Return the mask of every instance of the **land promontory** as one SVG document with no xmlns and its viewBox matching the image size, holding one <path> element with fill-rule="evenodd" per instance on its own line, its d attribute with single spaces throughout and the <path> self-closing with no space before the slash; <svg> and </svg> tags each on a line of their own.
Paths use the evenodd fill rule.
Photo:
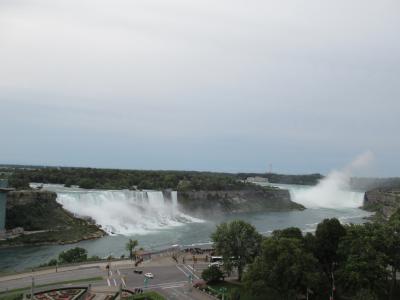
<svg viewBox="0 0 400 300">
<path fill-rule="evenodd" d="M 88 221 L 74 216 L 63 208 L 56 200 L 57 194 L 51 191 L 35 190 L 20 190 L 7 193 L 6 222 L 6 229 L 11 230 L 17 228 L 21 230 L 16 230 L 15 234 L 10 234 L 8 239 L 0 241 L 0 247 L 33 244 L 55 244 L 74 243 L 82 240 L 99 238 L 105 235 L 105 232 L 96 225 Z"/>
</svg>

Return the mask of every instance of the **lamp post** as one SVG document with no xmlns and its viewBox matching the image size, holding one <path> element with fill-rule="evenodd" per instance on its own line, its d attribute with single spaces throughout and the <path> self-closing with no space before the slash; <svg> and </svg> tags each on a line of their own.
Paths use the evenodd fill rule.
<svg viewBox="0 0 400 300">
<path fill-rule="evenodd" d="M 32 275 L 31 280 L 31 295 L 30 299 L 33 300 L 34 298 L 34 278 Z"/>
</svg>

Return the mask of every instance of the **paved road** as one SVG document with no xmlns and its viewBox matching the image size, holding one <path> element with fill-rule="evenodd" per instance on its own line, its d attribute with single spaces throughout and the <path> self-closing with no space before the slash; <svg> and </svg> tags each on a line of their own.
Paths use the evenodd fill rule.
<svg viewBox="0 0 400 300">
<path fill-rule="evenodd" d="M 191 276 L 194 280 L 199 279 L 201 271 L 208 265 L 205 264 L 197 265 L 194 271 L 191 265 L 177 264 L 178 265 L 159 266 L 140 267 L 136 269 L 143 270 L 143 274 L 138 274 L 133 272 L 134 268 L 131 267 L 127 268 L 119 267 L 121 268 L 111 268 L 110 276 L 105 276 L 104 282 L 98 282 L 94 285 L 118 286 L 122 283 L 124 287 L 131 289 L 144 287 L 144 273 L 150 272 L 154 275 L 153 279 L 148 280 L 148 287 L 168 284 L 184 284 L 189 282 L 189 276 Z"/>
<path fill-rule="evenodd" d="M 58 272 L 53 271 L 53 273 L 42 274 L 38 275 L 33 272 L 29 273 L 22 277 L 17 279 L 5 280 L 0 280 L 0 291 L 4 291 L 12 289 L 28 287 L 31 286 L 32 276 L 34 277 L 35 285 L 40 285 L 53 283 L 66 281 L 71 280 L 76 280 L 94 277 L 100 276 L 104 276 L 104 271 L 97 267 L 90 267 L 92 268 L 87 268 L 70 271 Z"/>
<path fill-rule="evenodd" d="M 32 274 L 35 280 L 35 285 L 49 284 L 53 283 L 58 286 L 56 283 L 64 281 L 82 279 L 94 277 L 103 277 L 103 279 L 91 282 L 93 287 L 108 290 L 117 290 L 121 283 L 124 288 L 131 289 L 140 288 L 145 289 L 144 277 L 144 273 L 150 272 L 154 274 L 154 278 L 149 280 L 147 288 L 161 293 L 168 299 L 186 300 L 191 299 L 201 300 L 210 298 L 198 292 L 190 289 L 189 275 L 195 280 L 199 278 L 201 271 L 208 265 L 204 263 L 195 266 L 195 271 L 192 266 L 183 264 L 171 264 L 164 266 L 145 266 L 137 268 L 143 271 L 143 274 L 137 274 L 133 272 L 134 268 L 128 265 L 112 265 L 109 273 L 104 265 L 94 266 L 82 266 L 81 268 L 61 270 L 57 272 L 50 270 L 46 272 L 30 273 L 22 274 L 18 276 L 8 277 L 0 277 L 0 292 L 12 289 L 29 287 L 31 283 Z M 80 285 L 85 285 L 90 282 L 85 282 Z M 67 284 L 64 286 L 71 286 L 71 284 Z"/>
</svg>

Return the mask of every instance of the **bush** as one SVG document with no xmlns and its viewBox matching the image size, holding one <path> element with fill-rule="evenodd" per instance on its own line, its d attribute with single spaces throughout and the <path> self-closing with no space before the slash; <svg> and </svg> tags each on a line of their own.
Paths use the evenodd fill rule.
<svg viewBox="0 0 400 300">
<path fill-rule="evenodd" d="M 203 271 L 201 277 L 208 283 L 217 282 L 224 278 L 224 275 L 222 271 L 217 266 L 213 265 L 204 270 Z"/>
<path fill-rule="evenodd" d="M 47 265 L 49 266 L 53 266 L 57 265 L 58 262 L 57 259 L 51 259 L 48 263 Z"/>
<path fill-rule="evenodd" d="M 83 248 L 77 247 L 76 247 L 69 250 L 61 252 L 58 259 L 60 263 L 69 263 L 82 262 L 87 261 L 87 250 Z"/>
</svg>

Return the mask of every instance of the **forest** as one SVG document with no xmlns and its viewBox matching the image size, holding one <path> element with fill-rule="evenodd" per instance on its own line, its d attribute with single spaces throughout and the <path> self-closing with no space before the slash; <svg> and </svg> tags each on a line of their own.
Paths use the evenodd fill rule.
<svg viewBox="0 0 400 300">
<path fill-rule="evenodd" d="M 319 174 L 309 175 L 290 175 L 243 173 L 234 174 L 228 173 L 185 171 L 145 170 L 102 169 L 94 168 L 47 167 L 17 167 L 13 166 L 8 168 L 3 168 L 3 174 L 8 174 L 9 185 L 18 189 L 28 188 L 30 182 L 59 184 L 63 184 L 68 187 L 73 186 L 77 186 L 87 189 L 173 189 L 181 191 L 196 190 L 230 190 L 259 189 L 260 187 L 245 182 L 246 178 L 254 175 L 261 176 L 266 176 L 271 182 L 282 183 L 307 184 L 316 184 L 321 177 Z"/>
<path fill-rule="evenodd" d="M 326 299 L 361 300 L 400 299 L 399 283 L 396 276 L 400 268 L 400 209 L 387 222 L 344 225 L 336 219 L 326 219 L 319 223 L 314 234 L 310 233 L 303 234 L 299 228 L 293 227 L 274 231 L 270 237 L 262 236 L 251 224 L 238 220 L 220 224 L 211 237 L 218 254 L 223 256 L 223 271 L 229 274 L 236 269 L 237 282 L 222 282 L 222 273 L 214 267 L 205 271 L 202 277 L 211 285 L 226 286 L 230 291 L 229 299 L 273 300 L 306 299 Z"/>
</svg>

